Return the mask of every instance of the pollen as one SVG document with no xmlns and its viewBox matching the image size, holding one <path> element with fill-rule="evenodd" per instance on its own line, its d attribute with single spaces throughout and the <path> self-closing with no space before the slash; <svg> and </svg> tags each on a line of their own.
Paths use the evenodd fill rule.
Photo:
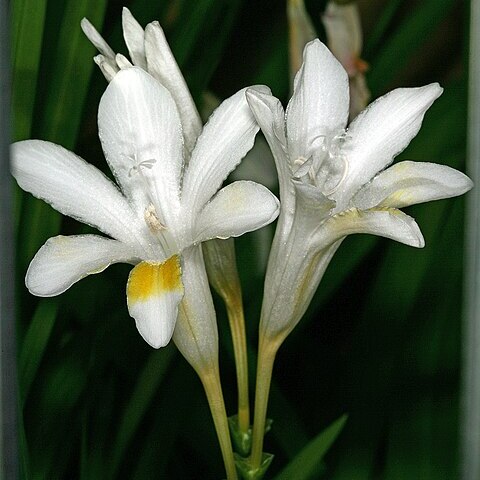
<svg viewBox="0 0 480 480">
<path fill-rule="evenodd" d="M 163 263 L 156 263 L 142 262 L 135 266 L 133 270 L 131 271 L 127 285 L 127 295 L 129 302 L 146 301 L 152 296 L 166 294 L 170 292 L 182 292 L 183 288 L 181 280 L 181 273 L 180 260 L 178 255 L 174 255 Z"/>
<path fill-rule="evenodd" d="M 144 218 L 150 230 L 154 233 L 166 229 L 166 226 L 161 223 L 159 219 L 155 207 L 151 202 L 144 212 Z"/>
</svg>

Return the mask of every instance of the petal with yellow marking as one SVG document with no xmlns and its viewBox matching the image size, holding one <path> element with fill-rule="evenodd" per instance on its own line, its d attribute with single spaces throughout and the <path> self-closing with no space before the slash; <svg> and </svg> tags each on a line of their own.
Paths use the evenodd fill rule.
<svg viewBox="0 0 480 480">
<path fill-rule="evenodd" d="M 127 302 L 130 315 L 134 318 L 139 332 L 146 342 L 154 348 L 159 348 L 168 344 L 172 336 L 177 316 L 178 306 L 183 297 L 184 290 L 181 278 L 181 272 L 180 259 L 178 255 L 174 255 L 162 263 L 156 263 L 142 262 L 135 266 L 130 273 L 127 285 Z"/>
</svg>

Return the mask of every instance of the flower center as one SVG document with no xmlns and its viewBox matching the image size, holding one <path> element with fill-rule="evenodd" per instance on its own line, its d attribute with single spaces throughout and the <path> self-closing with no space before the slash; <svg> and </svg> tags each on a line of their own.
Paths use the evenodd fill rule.
<svg viewBox="0 0 480 480">
<path fill-rule="evenodd" d="M 318 135 L 311 140 L 308 150 L 311 154 L 307 156 L 301 156 L 293 161 L 295 177 L 320 189 L 325 196 L 331 195 L 338 189 L 348 172 L 348 161 L 347 157 L 343 152 L 342 148 L 348 137 L 345 130 L 335 135 Z"/>
</svg>

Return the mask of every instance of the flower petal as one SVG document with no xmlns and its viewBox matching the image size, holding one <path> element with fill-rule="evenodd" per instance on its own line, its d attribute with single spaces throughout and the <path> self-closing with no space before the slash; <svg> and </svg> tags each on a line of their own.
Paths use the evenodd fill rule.
<svg viewBox="0 0 480 480">
<path fill-rule="evenodd" d="M 250 181 L 237 181 L 221 189 L 205 207 L 200 214 L 197 222 L 194 243 L 214 238 L 226 238 L 239 236 L 243 234 L 260 228 L 272 222 L 278 216 L 279 208 L 279 203 L 276 197 L 265 187 Z"/>
<path fill-rule="evenodd" d="M 31 262 L 26 275 L 25 283 L 30 292 L 36 296 L 47 297 L 59 295 L 68 289 L 76 282 L 88 275 L 99 273 L 114 263 L 131 263 L 136 261 L 137 255 L 131 248 L 120 242 L 95 235 L 80 235 L 76 236 L 58 236 L 50 238 L 40 249 Z"/>
<path fill-rule="evenodd" d="M 227 176 L 240 162 L 253 145 L 255 136 L 259 128 L 247 103 L 245 93 L 245 88 L 224 101 L 213 113 L 199 138 L 184 176 L 183 195 L 185 210 L 191 212 L 192 220 L 219 188 Z M 266 91 L 267 87 L 255 87 Z"/>
<path fill-rule="evenodd" d="M 182 166 L 182 138 L 180 122 L 175 104 L 169 92 L 156 80 L 137 66 L 120 71 L 108 86 L 100 102 L 98 118 L 100 137 L 107 161 L 126 195 L 131 198 L 142 213 L 153 202 L 159 221 L 168 228 L 176 223 L 174 217 L 179 205 L 179 194 L 180 174 Z"/>
<path fill-rule="evenodd" d="M 425 244 L 423 236 L 418 226 L 413 218 L 396 209 L 390 208 L 381 209 L 381 208 L 362 211 L 354 208 L 349 210 L 342 212 L 332 217 L 319 226 L 314 237 L 314 242 L 317 248 L 321 249 L 326 247 L 343 238 L 348 235 L 356 233 L 365 233 L 372 234 L 392 239 L 410 246 L 419 248 L 423 248 Z"/>
<path fill-rule="evenodd" d="M 84 33 L 87 37 L 89 41 L 93 44 L 102 55 L 111 61 L 115 64 L 115 53 L 112 49 L 96 29 L 87 18 L 83 18 L 80 23 L 82 29 Z"/>
<path fill-rule="evenodd" d="M 113 66 L 111 61 L 103 55 L 99 54 L 94 57 L 94 62 L 98 65 L 106 80 L 109 82 L 112 80 L 118 71 L 119 68 L 115 61 L 115 66 Z"/>
<path fill-rule="evenodd" d="M 295 79 L 294 93 L 288 105 L 286 122 L 290 156 L 292 161 L 299 157 L 308 158 L 312 153 L 312 141 L 322 135 L 332 136 L 337 134 L 346 126 L 349 110 L 349 90 L 347 73 L 326 46 L 317 39 L 307 44 L 304 51 L 304 62 Z"/>
<path fill-rule="evenodd" d="M 123 7 L 122 14 L 122 22 L 124 38 L 132 61 L 135 65 L 145 70 L 147 69 L 147 64 L 145 56 L 145 36 L 143 28 L 133 16 L 128 8 Z"/>
<path fill-rule="evenodd" d="M 181 276 L 180 258 L 175 254 L 162 264 L 142 262 L 135 266 L 130 273 L 127 285 L 127 302 L 130 315 L 135 319 L 138 331 L 147 343 L 156 349 L 166 345 L 172 337 L 178 313 L 178 305 L 182 298 L 184 291 Z"/>
<path fill-rule="evenodd" d="M 182 354 L 197 372 L 211 372 L 213 367 L 218 366 L 218 339 L 217 322 L 215 312 L 200 245 L 196 245 L 185 249 L 182 254 L 182 278 L 184 285 L 184 296 L 179 308 L 178 318 L 175 327 L 173 338 L 175 344 Z"/>
<path fill-rule="evenodd" d="M 12 173 L 21 188 L 31 193 L 35 196 L 47 202 L 60 212 L 97 228 L 101 231 L 128 244 L 135 240 L 141 243 L 138 233 L 138 220 L 127 201 L 115 185 L 99 170 L 71 152 L 53 143 L 37 140 L 28 140 L 12 144 Z"/>
<path fill-rule="evenodd" d="M 432 163 L 405 161 L 396 164 L 383 171 L 369 183 L 359 190 L 352 200 L 352 206 L 362 209 L 368 209 L 376 206 L 401 208 L 409 205 L 461 195 L 471 189 L 473 185 L 472 181 L 464 174 L 450 167 Z"/>
<path fill-rule="evenodd" d="M 348 175 L 335 193 L 335 197 L 339 200 L 339 204 L 344 205 L 359 188 L 370 180 L 379 172 L 392 162 L 395 156 L 405 149 L 418 132 L 421 126 L 425 112 L 440 95 L 443 90 L 438 84 L 434 83 L 420 88 L 402 88 L 394 90 L 372 103 L 368 108 L 358 115 L 349 128 L 343 149 L 348 161 Z"/>
<path fill-rule="evenodd" d="M 279 179 L 280 192 L 280 196 L 282 200 L 282 207 L 286 208 L 293 207 L 294 197 L 294 188 L 291 181 L 292 175 L 291 167 L 288 158 L 285 134 L 285 116 L 283 108 L 279 100 L 269 93 L 263 93 L 254 89 L 247 89 L 246 95 L 248 103 L 266 139 L 273 154 Z"/>
<path fill-rule="evenodd" d="M 168 89 L 172 96 L 178 109 L 182 125 L 185 142 L 185 147 L 190 155 L 199 135 L 202 130 L 202 123 L 197 109 L 184 78 L 177 64 L 165 37 L 163 30 L 158 22 L 152 22 L 145 28 L 145 47 L 148 66 L 148 71 Z"/>
</svg>

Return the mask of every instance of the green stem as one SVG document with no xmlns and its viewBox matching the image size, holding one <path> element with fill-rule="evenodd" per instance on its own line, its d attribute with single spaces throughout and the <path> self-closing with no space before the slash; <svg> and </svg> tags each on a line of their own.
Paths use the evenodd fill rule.
<svg viewBox="0 0 480 480">
<path fill-rule="evenodd" d="M 204 373 L 199 371 L 200 378 L 204 387 L 210 408 L 218 438 L 222 454 L 227 476 L 227 480 L 238 480 L 233 454 L 224 401 L 220 381 L 218 369 L 213 371 Z"/>
<path fill-rule="evenodd" d="M 260 467 L 262 461 L 263 447 L 263 441 L 265 433 L 265 428 L 267 408 L 273 367 L 276 354 L 281 342 L 269 340 L 260 336 L 259 347 L 259 352 L 257 368 L 255 407 L 252 442 L 252 450 L 250 460 L 252 469 L 256 469 Z"/>
<path fill-rule="evenodd" d="M 238 425 L 241 432 L 247 434 L 250 427 L 249 387 L 248 384 L 248 368 L 247 349 L 245 325 L 244 314 L 241 299 L 228 301 L 227 303 L 227 309 L 233 344 L 236 368 L 238 391 Z"/>
</svg>

